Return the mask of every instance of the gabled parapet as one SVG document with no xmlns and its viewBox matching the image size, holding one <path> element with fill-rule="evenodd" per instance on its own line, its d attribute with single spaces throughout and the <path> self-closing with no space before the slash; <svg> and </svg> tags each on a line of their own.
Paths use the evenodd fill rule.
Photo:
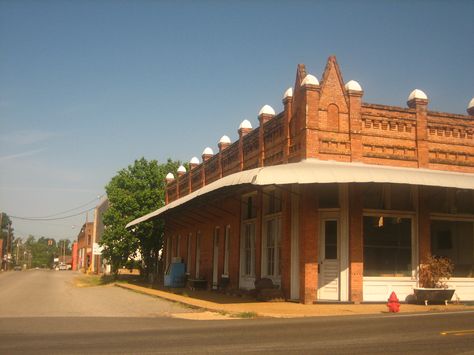
<svg viewBox="0 0 474 355">
<path fill-rule="evenodd" d="M 226 134 L 218 141 L 218 151 L 216 155 L 209 146 L 202 152 L 202 163 L 195 157 L 190 162 L 189 171 L 183 171 L 183 166 L 176 173 L 176 180 L 173 174 L 167 176 L 167 203 L 183 196 L 227 175 L 257 167 L 295 162 L 308 158 L 387 165 L 474 172 L 474 97 L 469 103 L 467 109 L 469 116 L 428 111 L 428 95 L 420 89 L 412 90 L 408 96 L 407 107 L 401 107 L 363 103 L 364 92 L 360 83 L 354 80 L 344 82 L 336 57 L 330 56 L 320 81 L 316 75 L 308 73 L 304 64 L 297 65 L 295 84 L 284 91 L 282 99 L 283 111 L 277 113 L 270 105 L 263 105 L 257 115 L 259 125 L 254 129 L 249 120 L 243 120 L 238 127 L 238 138 L 233 144 Z"/>
</svg>

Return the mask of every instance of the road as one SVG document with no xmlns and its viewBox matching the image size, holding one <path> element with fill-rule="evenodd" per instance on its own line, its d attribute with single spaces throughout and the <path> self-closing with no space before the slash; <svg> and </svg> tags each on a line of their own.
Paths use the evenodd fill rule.
<svg viewBox="0 0 474 355">
<path fill-rule="evenodd" d="M 19 272 L 9 272 L 0 274 L 0 318 L 11 317 L 120 317 L 147 317 L 166 316 L 171 313 L 192 312 L 194 311 L 177 304 L 127 291 L 111 285 L 100 287 L 85 287 L 81 288 L 75 287 L 73 281 L 80 273 L 69 271 L 31 270 Z"/>
<path fill-rule="evenodd" d="M 137 304 L 143 302 L 145 308 L 150 306 L 149 301 L 156 299 L 111 287 L 88 288 L 87 290 L 97 292 L 119 291 L 119 296 L 113 303 L 124 297 L 129 303 L 128 294 L 138 297 L 134 301 L 139 310 L 134 317 L 130 308 L 126 316 L 112 316 L 114 310 L 108 309 L 105 316 L 93 317 L 83 316 L 0 316 L 0 354 L 132 354 L 155 353 L 280 353 L 301 354 L 306 353 L 329 354 L 374 354 L 389 353 L 412 354 L 474 354 L 474 312 L 409 315 L 384 314 L 369 316 L 327 317 L 300 319 L 266 319 L 198 321 L 170 318 L 155 309 L 151 312 L 143 312 L 142 306 Z M 47 279 L 54 276 L 32 275 L 32 279 Z M 25 298 L 21 302 L 33 302 L 35 295 Z M 4 290 L 5 277 L 0 276 L 0 285 Z M 12 306 L 18 306 L 18 302 L 13 302 Z M 6 296 L 3 290 L 0 298 Z M 81 293 L 82 297 L 91 297 Z"/>
</svg>

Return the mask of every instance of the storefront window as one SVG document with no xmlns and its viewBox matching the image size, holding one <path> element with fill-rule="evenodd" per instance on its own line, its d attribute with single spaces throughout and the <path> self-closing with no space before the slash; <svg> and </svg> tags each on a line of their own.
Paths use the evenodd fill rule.
<svg viewBox="0 0 474 355">
<path fill-rule="evenodd" d="M 451 188 L 431 187 L 432 188 L 427 188 L 428 200 L 427 200 L 432 212 L 448 214 L 474 214 L 474 192 L 471 190 L 455 189 Z"/>
<path fill-rule="evenodd" d="M 410 185 L 400 184 L 382 184 L 369 183 L 365 184 L 362 184 L 363 206 L 364 209 L 392 210 L 401 211 L 413 211 L 414 209 L 412 188 Z"/>
<path fill-rule="evenodd" d="M 279 217 L 273 217 L 275 218 L 268 219 L 265 224 L 265 243 L 264 258 L 266 262 L 265 268 L 267 276 L 280 276 L 280 267 L 281 242 L 280 231 L 281 221 Z"/>
<path fill-rule="evenodd" d="M 256 200 L 257 195 L 255 194 L 250 194 L 252 195 L 248 195 L 243 198 L 242 212 L 242 217 L 244 220 L 248 219 L 252 219 L 256 217 L 257 213 Z"/>
<path fill-rule="evenodd" d="M 255 222 L 244 223 L 244 233 L 242 243 L 242 252 L 243 250 L 242 257 L 243 257 L 242 264 L 242 275 L 247 276 L 254 276 L 255 272 Z"/>
<path fill-rule="evenodd" d="M 240 243 L 240 247 L 241 253 L 240 257 L 241 267 L 241 276 L 248 277 L 255 277 L 255 239 L 256 227 L 257 205 L 257 196 L 256 192 L 248 195 L 243 196 L 242 201 L 242 233 Z"/>
<path fill-rule="evenodd" d="M 447 257 L 451 259 L 454 265 L 454 277 L 474 277 L 474 222 L 465 221 L 431 220 L 431 251 L 433 255 Z"/>
<path fill-rule="evenodd" d="M 319 204 L 318 208 L 339 208 L 339 186 L 336 184 L 321 184 L 318 188 Z"/>
<path fill-rule="evenodd" d="M 412 223 L 411 218 L 378 216 L 364 216 L 363 220 L 364 258 L 364 276 L 411 276 L 412 268 L 411 227 Z"/>
<path fill-rule="evenodd" d="M 280 189 L 276 188 L 277 189 L 266 189 L 263 194 L 264 210 L 263 235 L 262 260 L 263 260 L 262 269 L 262 273 L 264 276 L 275 277 L 280 277 L 280 261 L 281 222 L 282 200 L 282 194 Z"/>
</svg>

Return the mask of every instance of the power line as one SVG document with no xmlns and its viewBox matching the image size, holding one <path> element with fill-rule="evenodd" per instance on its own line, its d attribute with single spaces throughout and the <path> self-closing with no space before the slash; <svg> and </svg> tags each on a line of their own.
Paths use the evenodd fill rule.
<svg viewBox="0 0 474 355">
<path fill-rule="evenodd" d="M 70 218 L 78 216 L 86 213 L 90 211 L 95 209 L 95 206 L 88 209 L 75 214 L 70 215 L 61 217 L 53 218 L 33 218 L 27 217 L 13 216 L 9 215 L 10 218 L 15 219 L 31 221 L 35 221 L 39 222 L 44 221 L 48 221 L 61 220 Z"/>
<path fill-rule="evenodd" d="M 49 218 L 55 217 L 72 211 L 82 208 L 103 197 L 105 195 L 101 195 L 89 201 L 88 202 L 74 208 L 53 214 L 45 216 L 35 217 L 14 217 L 18 219 L 29 220 L 46 220 Z M 13 216 L 8 216 L 11 217 Z"/>
</svg>

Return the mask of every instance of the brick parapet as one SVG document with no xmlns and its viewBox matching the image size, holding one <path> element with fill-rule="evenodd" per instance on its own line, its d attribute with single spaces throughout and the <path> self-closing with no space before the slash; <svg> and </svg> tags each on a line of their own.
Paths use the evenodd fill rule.
<svg viewBox="0 0 474 355">
<path fill-rule="evenodd" d="M 410 107 L 402 107 L 362 102 L 362 91 L 347 91 L 343 86 L 342 76 L 334 56 L 330 57 L 320 85 L 300 85 L 306 74 L 305 65 L 298 65 L 293 95 L 283 99 L 284 110 L 275 116 L 263 114 L 259 117 L 260 125 L 254 129 L 240 128 L 238 141 L 222 149 L 215 155 L 204 159 L 202 163 L 187 174 L 188 186 L 174 182 L 167 184 L 167 203 L 198 189 L 207 184 L 229 174 L 258 167 L 295 162 L 308 158 L 342 161 L 357 161 L 371 164 L 410 167 L 418 167 L 440 170 L 474 172 L 474 137 L 473 116 L 447 113 L 428 110 L 428 100 L 417 99 L 410 103 Z"/>
</svg>

